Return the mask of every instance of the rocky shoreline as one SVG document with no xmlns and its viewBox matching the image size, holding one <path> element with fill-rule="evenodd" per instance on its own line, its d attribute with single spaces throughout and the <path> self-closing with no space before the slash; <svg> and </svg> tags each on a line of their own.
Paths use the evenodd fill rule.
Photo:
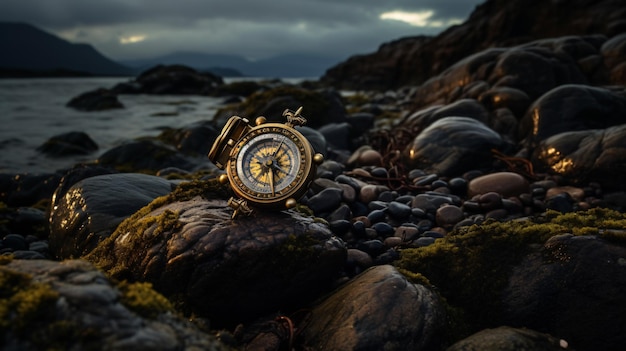
<svg viewBox="0 0 626 351">
<path fill-rule="evenodd" d="M 89 92 L 72 100 L 69 107 L 88 110 L 124 107 L 115 98 L 120 94 L 199 94 L 223 97 L 223 109 L 205 121 L 145 138 L 108 150 L 94 161 L 51 174 L 0 174 L 0 337 L 4 349 L 173 349 L 476 350 L 620 350 L 625 341 L 626 283 L 626 184 L 620 175 L 626 174 L 626 34 L 601 32 L 539 39 L 515 46 L 491 48 L 472 53 L 421 83 L 388 90 L 338 91 L 325 80 L 292 85 L 278 81 L 225 83 L 219 78 L 179 66 L 158 66 L 125 84 Z M 257 211 L 253 216 L 232 220 L 226 202 L 231 192 L 216 180 L 221 171 L 206 163 L 206 154 L 227 118 L 233 115 L 279 120 L 283 109 L 301 107 L 309 123 L 300 130 L 325 157 L 308 192 L 295 209 L 277 213 Z M 90 137 L 76 132 L 54 137 L 40 150 L 54 155 L 94 152 Z"/>
</svg>

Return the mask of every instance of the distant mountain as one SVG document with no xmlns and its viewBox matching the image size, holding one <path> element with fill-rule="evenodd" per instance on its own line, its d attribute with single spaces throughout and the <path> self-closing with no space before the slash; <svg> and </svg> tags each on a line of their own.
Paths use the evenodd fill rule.
<svg viewBox="0 0 626 351">
<path fill-rule="evenodd" d="M 74 44 L 50 34 L 31 25 L 23 23 L 0 22 L 0 71 L 7 76 L 11 71 L 34 75 L 51 75 L 57 72 L 61 75 L 96 75 L 117 76 L 132 74 L 129 69 L 107 58 L 101 54 L 90 45 L 86 44 Z"/>
<path fill-rule="evenodd" d="M 133 69 L 136 75 L 148 69 L 157 65 L 171 65 L 178 64 L 188 66 L 200 71 L 207 71 L 222 76 L 242 76 L 243 74 L 234 67 L 238 66 L 241 67 L 249 62 L 242 57 L 236 55 L 216 54 L 209 54 L 197 52 L 176 52 L 169 54 L 153 58 L 120 61 L 120 63 Z"/>
<path fill-rule="evenodd" d="M 241 56 L 220 54 L 209 54 L 197 52 L 177 52 L 167 55 L 148 59 L 120 61 L 125 65 L 134 69 L 137 73 L 159 64 L 169 65 L 174 64 L 185 65 L 201 71 L 208 71 L 223 76 L 284 77 L 318 77 L 324 74 L 325 70 L 340 61 L 338 58 L 300 54 L 288 54 L 255 61 L 249 60 Z"/>
</svg>

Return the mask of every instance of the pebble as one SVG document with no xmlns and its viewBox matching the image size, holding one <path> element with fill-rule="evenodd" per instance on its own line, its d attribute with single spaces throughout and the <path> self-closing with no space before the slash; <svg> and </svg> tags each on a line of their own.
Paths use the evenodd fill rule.
<svg viewBox="0 0 626 351">
<path fill-rule="evenodd" d="M 315 195 L 309 199 L 308 206 L 315 214 L 319 214 L 323 212 L 330 211 L 334 210 L 341 202 L 342 198 L 342 190 L 338 188 L 326 188 Z"/>
<path fill-rule="evenodd" d="M 529 192 L 529 183 L 524 177 L 516 173 L 508 172 L 497 172 L 480 176 L 471 180 L 468 185 L 468 196 L 472 197 L 473 195 L 484 194 L 490 192 L 495 192 L 505 197 L 517 196 L 523 193 Z"/>
<path fill-rule="evenodd" d="M 393 201 L 389 203 L 388 210 L 389 215 L 393 218 L 402 220 L 408 218 L 411 214 L 411 207 L 405 204 L 399 202 Z"/>
<path fill-rule="evenodd" d="M 446 205 L 437 209 L 436 214 L 436 223 L 440 226 L 447 228 L 452 228 L 456 224 L 465 218 L 463 211 L 458 207 L 454 205 Z"/>
</svg>

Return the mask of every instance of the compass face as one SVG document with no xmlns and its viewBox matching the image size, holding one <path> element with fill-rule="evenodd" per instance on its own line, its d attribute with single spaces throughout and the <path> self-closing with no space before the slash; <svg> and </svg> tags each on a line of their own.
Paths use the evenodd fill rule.
<svg viewBox="0 0 626 351">
<path fill-rule="evenodd" d="M 312 166 L 313 150 L 301 134 L 294 129 L 286 128 L 280 124 L 268 123 L 251 129 L 234 147 L 227 171 L 233 190 L 241 197 L 263 205 L 270 205 L 282 203 L 288 198 L 297 198 L 303 195 L 306 190 L 306 185 L 310 180 L 312 175 L 310 171 Z"/>
</svg>

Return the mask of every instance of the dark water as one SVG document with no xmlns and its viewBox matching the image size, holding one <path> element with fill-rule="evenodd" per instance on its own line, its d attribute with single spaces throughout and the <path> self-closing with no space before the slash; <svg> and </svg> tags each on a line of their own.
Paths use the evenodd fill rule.
<svg viewBox="0 0 626 351">
<path fill-rule="evenodd" d="M 123 95 L 118 98 L 126 108 L 97 112 L 84 112 L 65 107 L 66 103 L 72 98 L 82 93 L 101 87 L 110 88 L 119 82 L 128 81 L 126 77 L 118 78 L 71 78 L 49 79 L 0 79 L 0 173 L 45 173 L 69 167 L 78 162 L 89 161 L 97 158 L 99 154 L 125 141 L 139 137 L 157 135 L 163 127 L 180 127 L 202 120 L 210 120 L 218 107 L 221 100 L 217 98 L 197 96 L 173 96 Z M 49 158 L 37 152 L 35 149 L 51 137 L 70 131 L 84 131 L 101 147 L 99 151 L 91 155 L 67 158 Z"/>
</svg>

